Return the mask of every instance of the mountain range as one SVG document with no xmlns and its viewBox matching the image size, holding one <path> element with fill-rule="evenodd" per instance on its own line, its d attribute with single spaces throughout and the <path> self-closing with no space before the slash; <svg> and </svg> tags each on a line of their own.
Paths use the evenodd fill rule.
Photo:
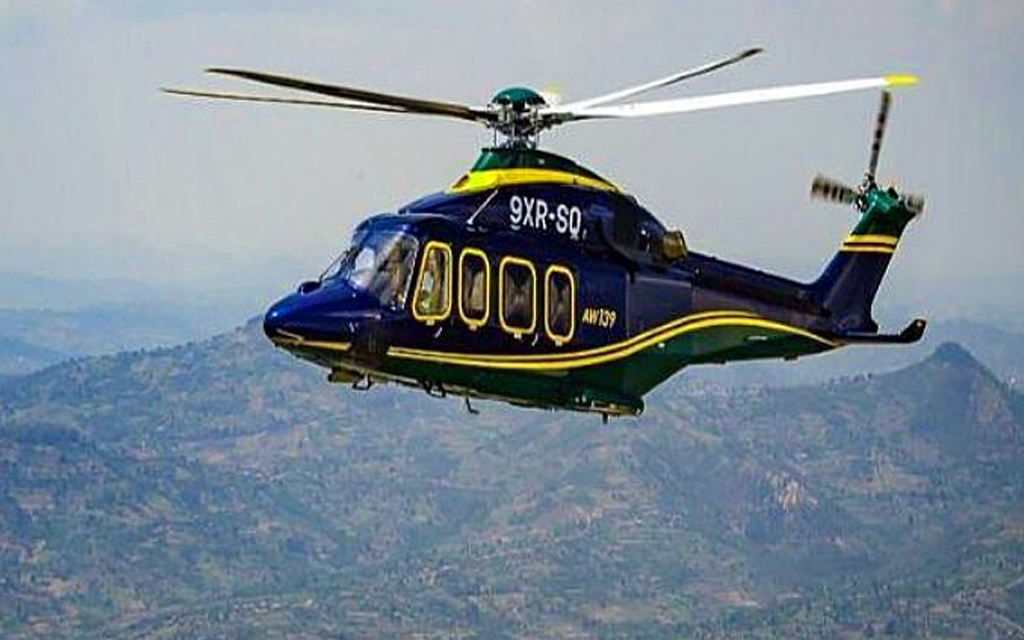
<svg viewBox="0 0 1024 640">
<path fill-rule="evenodd" d="M 0 382 L 0 636 L 5 638 L 340 637 L 619 638 L 1024 637 L 1024 399 L 957 344 L 943 344 L 919 362 L 886 374 L 861 375 L 793 388 L 733 387 L 679 378 L 651 396 L 644 417 L 602 423 L 591 416 L 514 409 L 486 402 L 473 417 L 458 403 L 382 386 L 362 393 L 329 385 L 320 372 L 272 349 L 255 323 L 199 343 L 68 361 L 32 374 Z"/>
</svg>

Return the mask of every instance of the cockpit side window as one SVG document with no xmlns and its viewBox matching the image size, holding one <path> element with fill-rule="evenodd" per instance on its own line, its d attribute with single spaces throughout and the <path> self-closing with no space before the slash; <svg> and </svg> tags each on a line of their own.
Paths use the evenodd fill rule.
<svg viewBox="0 0 1024 640">
<path fill-rule="evenodd" d="M 408 236 L 403 236 L 385 250 L 379 258 L 375 267 L 375 274 L 368 288 L 384 305 L 394 308 L 404 308 L 415 261 L 417 244 L 415 240 Z"/>
<path fill-rule="evenodd" d="M 502 328 L 511 333 L 517 338 L 534 331 L 536 324 L 536 271 L 532 263 L 524 259 L 513 257 L 504 257 L 499 266 L 499 293 L 501 313 L 499 317 Z"/>
<path fill-rule="evenodd" d="M 351 248 L 333 262 L 321 276 L 320 281 L 326 283 L 341 281 L 356 290 L 373 295 L 383 306 L 391 308 L 404 308 L 418 248 L 417 239 L 400 231 L 387 231 L 369 232 L 361 231 L 356 233 Z"/>
<path fill-rule="evenodd" d="M 460 255 L 459 262 L 460 285 L 459 290 L 459 312 L 463 320 L 470 328 L 474 330 L 486 324 L 490 310 L 489 300 L 490 270 L 486 254 L 482 250 L 471 248 L 464 248 Z"/>
<path fill-rule="evenodd" d="M 413 306 L 413 317 L 430 325 L 447 318 L 451 311 L 452 287 L 452 252 L 450 246 L 443 242 L 429 241 L 424 248 Z"/>
</svg>

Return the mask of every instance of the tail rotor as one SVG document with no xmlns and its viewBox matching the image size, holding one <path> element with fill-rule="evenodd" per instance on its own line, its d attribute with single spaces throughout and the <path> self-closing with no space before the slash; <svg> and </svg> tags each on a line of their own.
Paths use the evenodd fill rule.
<svg viewBox="0 0 1024 640">
<path fill-rule="evenodd" d="M 813 178 L 810 194 L 812 198 L 826 200 L 840 204 L 854 205 L 864 213 L 869 205 L 869 194 L 880 191 L 877 183 L 876 174 L 891 102 L 891 92 L 882 90 L 880 104 L 876 117 L 868 166 L 861 184 L 858 188 L 854 188 L 834 179 L 819 174 Z M 917 194 L 898 195 L 893 186 L 888 191 L 890 196 L 898 199 L 899 203 L 915 215 L 920 215 L 924 208 L 924 196 Z"/>
</svg>

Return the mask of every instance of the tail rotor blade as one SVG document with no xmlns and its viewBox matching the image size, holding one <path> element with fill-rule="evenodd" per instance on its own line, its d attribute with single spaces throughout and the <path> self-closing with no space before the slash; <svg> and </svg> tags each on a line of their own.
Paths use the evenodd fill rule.
<svg viewBox="0 0 1024 640">
<path fill-rule="evenodd" d="M 889 91 L 883 91 L 880 105 L 876 120 L 870 157 L 867 174 L 869 181 L 873 183 L 875 178 L 879 157 L 891 100 L 891 95 Z"/>
<path fill-rule="evenodd" d="M 858 194 L 856 190 L 836 180 L 818 174 L 813 180 L 810 194 L 812 198 L 823 199 L 842 204 L 853 204 L 856 200 Z"/>
</svg>

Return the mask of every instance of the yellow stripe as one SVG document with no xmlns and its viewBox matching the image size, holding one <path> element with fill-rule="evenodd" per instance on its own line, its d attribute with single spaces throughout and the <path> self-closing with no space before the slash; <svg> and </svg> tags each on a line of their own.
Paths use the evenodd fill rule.
<svg viewBox="0 0 1024 640">
<path fill-rule="evenodd" d="M 605 181 L 556 170 L 524 168 L 499 169 L 480 171 L 474 171 L 467 174 L 448 189 L 448 193 L 459 193 L 490 189 L 501 186 L 534 183 L 548 183 L 571 184 L 609 191 L 620 191 L 616 186 Z"/>
<path fill-rule="evenodd" d="M 888 86 L 913 85 L 919 83 L 919 78 L 913 75 L 904 75 L 897 74 L 893 75 L 888 75 L 883 77 Z"/>
<path fill-rule="evenodd" d="M 674 328 L 653 330 L 622 343 L 575 354 L 569 359 L 541 361 L 535 357 L 525 356 L 479 356 L 471 354 L 448 353 L 392 347 L 388 352 L 389 356 L 416 360 L 485 368 L 529 370 L 559 370 L 585 367 L 625 358 L 645 349 L 683 334 L 710 328 L 739 326 L 756 327 L 798 335 L 834 348 L 841 345 L 808 331 L 778 322 L 752 317 L 748 314 L 737 314 L 729 317 L 710 318 L 695 320 L 693 316 L 680 320 L 691 320 L 684 323 L 675 321 L 665 326 L 675 325 Z M 600 352 L 593 355 L 582 354 Z"/>
<path fill-rule="evenodd" d="M 866 234 L 862 235 L 851 234 L 846 238 L 844 242 L 862 242 L 876 244 L 886 244 L 894 247 L 897 245 L 899 238 L 895 236 L 887 235 Z"/>
<path fill-rule="evenodd" d="M 738 317 L 757 318 L 755 314 L 742 311 L 710 311 L 690 315 L 679 318 L 620 342 L 575 352 L 538 354 L 477 354 L 442 352 L 391 347 L 409 353 L 417 353 L 437 355 L 453 358 L 460 358 L 471 357 L 475 359 L 493 362 L 521 362 L 525 361 L 542 362 L 557 362 L 604 354 L 628 347 L 634 344 L 648 339 L 687 323 L 710 318 L 729 318 Z"/>
<path fill-rule="evenodd" d="M 751 313 L 742 311 L 711 311 L 682 317 L 621 342 L 571 353 L 551 354 L 526 354 L 522 355 L 454 353 L 396 347 L 389 347 L 388 356 L 423 361 L 497 369 L 542 370 L 561 370 L 591 366 L 625 358 L 645 349 L 683 334 L 710 328 L 741 326 L 764 328 L 800 336 L 834 348 L 842 344 L 800 328 L 774 321 L 762 319 Z M 332 342 L 278 337 L 273 339 L 275 344 L 340 351 L 351 350 L 351 343 Z"/>
<path fill-rule="evenodd" d="M 844 244 L 841 248 L 841 252 L 856 252 L 873 253 L 892 254 L 895 252 L 895 248 L 876 246 L 868 246 L 850 245 Z"/>
<path fill-rule="evenodd" d="M 278 337 L 270 338 L 275 345 L 283 346 L 281 345 L 296 346 L 306 348 L 318 348 L 337 351 L 349 351 L 352 343 L 321 341 L 307 340 L 297 336 L 295 337 L 285 337 L 287 338 Z"/>
</svg>

